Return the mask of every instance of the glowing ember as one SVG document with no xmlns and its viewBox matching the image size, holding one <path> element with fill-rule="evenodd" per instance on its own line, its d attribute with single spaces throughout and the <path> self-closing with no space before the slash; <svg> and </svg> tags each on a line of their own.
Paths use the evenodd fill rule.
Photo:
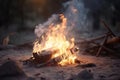
<svg viewBox="0 0 120 80">
<path fill-rule="evenodd" d="M 58 61 L 58 64 L 64 66 L 62 65 L 73 64 L 75 63 L 76 55 L 71 52 L 71 50 L 74 46 L 74 38 L 72 38 L 72 39 L 68 41 L 66 38 L 66 32 L 65 30 L 67 26 L 66 27 L 67 20 L 64 16 L 63 14 L 59 15 L 62 16 L 59 18 L 63 21 L 61 22 L 63 23 L 55 25 L 51 24 L 48 28 L 46 32 L 45 30 L 45 34 L 42 35 L 41 38 L 36 41 L 35 41 L 33 49 L 33 53 L 38 53 L 40 54 L 43 50 L 52 51 L 56 51 L 54 52 L 53 53 L 51 59 L 56 58 L 54 57 L 58 57 L 62 55 L 62 59 L 59 63 Z"/>
</svg>

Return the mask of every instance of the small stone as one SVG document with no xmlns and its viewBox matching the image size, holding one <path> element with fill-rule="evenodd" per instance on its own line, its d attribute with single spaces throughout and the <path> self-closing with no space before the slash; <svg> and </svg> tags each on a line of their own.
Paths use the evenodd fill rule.
<svg viewBox="0 0 120 80">
<path fill-rule="evenodd" d="M 84 70 L 79 73 L 77 74 L 79 75 L 76 75 L 69 79 L 72 80 L 94 80 L 93 74 L 87 70 Z"/>
<path fill-rule="evenodd" d="M 77 76 L 80 80 L 93 80 L 93 74 L 87 70 L 84 70 L 80 72 Z"/>
<path fill-rule="evenodd" d="M 0 77 L 5 76 L 26 76 L 23 70 L 18 66 L 16 62 L 12 60 L 8 60 L 8 61 L 0 66 Z"/>
<path fill-rule="evenodd" d="M 46 80 L 46 78 L 42 77 L 40 77 L 40 80 Z"/>
<path fill-rule="evenodd" d="M 39 76 L 40 74 L 41 73 L 37 73 L 33 76 Z"/>
<path fill-rule="evenodd" d="M 104 78 L 106 77 L 103 75 L 99 75 L 99 77 L 103 79 Z"/>
</svg>

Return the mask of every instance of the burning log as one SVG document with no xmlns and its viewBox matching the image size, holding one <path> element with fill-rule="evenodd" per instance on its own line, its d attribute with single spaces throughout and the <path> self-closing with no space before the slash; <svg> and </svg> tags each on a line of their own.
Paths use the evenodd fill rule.
<svg viewBox="0 0 120 80">
<path fill-rule="evenodd" d="M 53 58 L 51 57 L 59 51 L 57 50 L 53 51 L 43 51 L 40 53 L 33 53 L 34 60 L 33 58 L 33 60 L 36 65 L 37 63 L 37 67 L 41 67 L 51 65 L 51 66 L 58 65 L 59 65 L 59 61 L 60 62 L 63 60 L 65 60 L 69 58 L 69 56 L 64 54 L 58 55 L 60 56 L 54 57 Z M 81 60 L 76 59 L 75 58 L 75 63 L 78 63 L 79 65 L 80 61 Z M 75 54 L 72 49 L 70 49 L 71 55 L 74 55 Z M 71 51 L 72 51 L 72 52 L 71 53 Z"/>
<path fill-rule="evenodd" d="M 42 64 L 40 64 L 36 67 L 41 67 L 49 65 L 54 66 L 54 65 L 58 65 L 59 62 L 63 60 L 63 56 L 64 58 L 68 58 L 66 57 L 68 56 L 64 57 L 64 55 L 60 55 L 60 56 L 54 58 L 49 60 L 49 61 L 46 62 Z"/>
<path fill-rule="evenodd" d="M 43 63 L 47 62 L 53 57 L 51 56 L 57 52 L 57 50 L 51 51 L 49 51 L 43 50 L 42 52 L 37 53 L 33 53 L 34 60 L 35 62 L 40 64 Z"/>
<path fill-rule="evenodd" d="M 55 64 L 66 65 L 67 63 L 74 64 L 75 58 L 76 60 L 76 54 L 75 56 L 74 51 L 78 51 L 77 49 L 73 50 L 72 50 L 74 47 L 74 40 L 73 36 L 72 38 L 68 40 L 66 37 L 66 30 L 65 32 L 67 25 L 66 27 L 67 20 L 64 16 L 63 14 L 60 15 L 61 23 L 59 24 L 54 24 L 54 23 L 49 25 L 48 27 L 49 28 L 45 30 L 42 35 L 38 35 L 41 37 L 39 38 L 38 36 L 38 38 L 34 43 L 33 49 L 33 53 L 34 61 L 42 66 L 50 64 L 50 65 L 54 64 L 53 65 Z M 76 62 L 78 62 L 77 59 Z M 56 49 L 58 50 L 55 50 Z M 43 51 L 44 50 L 46 51 Z"/>
<path fill-rule="evenodd" d="M 55 66 L 60 64 L 57 64 L 63 60 L 63 59 L 67 59 L 68 57 L 69 56 L 65 56 L 63 55 L 65 54 L 61 55 L 57 57 L 51 59 L 46 62 L 36 65 L 37 69 L 38 68 L 46 66 Z M 78 59 L 75 59 L 75 63 L 80 64 L 82 62 Z"/>
<path fill-rule="evenodd" d="M 68 52 L 70 52 L 71 58 L 70 57 L 69 55 L 65 55 L 64 53 L 57 56 L 54 56 L 59 53 L 59 50 L 55 50 L 51 51 L 50 50 L 46 51 L 48 50 L 44 50 L 42 51 L 37 53 L 33 53 L 33 57 L 24 61 L 23 60 L 24 64 L 26 64 L 37 67 L 38 68 L 48 66 L 57 66 L 58 65 L 62 66 L 60 62 L 64 61 L 62 60 L 68 61 L 64 63 L 67 64 L 72 64 L 72 62 L 68 63 L 70 62 L 67 60 L 71 60 L 72 57 L 72 60 L 74 60 L 74 63 L 79 64 L 82 62 L 78 59 L 72 56 L 75 56 L 75 52 L 79 51 L 78 50 L 76 47 L 75 49 L 73 48 L 71 49 L 69 49 Z"/>
</svg>

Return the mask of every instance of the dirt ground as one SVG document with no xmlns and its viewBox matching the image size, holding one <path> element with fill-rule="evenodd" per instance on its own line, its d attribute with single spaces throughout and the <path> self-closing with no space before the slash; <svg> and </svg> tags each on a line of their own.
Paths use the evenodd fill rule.
<svg viewBox="0 0 120 80">
<path fill-rule="evenodd" d="M 1 50 L 0 53 L 0 65 L 1 65 L 6 62 L 8 58 L 9 58 L 17 62 L 17 63 L 20 67 L 25 73 L 27 76 L 32 78 L 33 79 L 28 79 L 26 80 L 90 80 L 88 79 L 75 79 L 73 78 L 71 79 L 71 77 L 76 76 L 82 71 L 85 70 L 87 70 L 91 72 L 92 75 L 93 73 L 93 79 L 91 80 L 120 80 L 120 59 L 118 58 L 104 57 L 97 57 L 89 55 L 85 55 L 81 54 L 79 55 L 79 59 L 81 62 L 81 64 L 68 65 L 63 67 L 59 66 L 51 66 L 39 68 L 36 68 L 32 66 L 28 65 L 23 65 L 23 62 L 20 62 L 27 59 L 31 57 L 32 55 L 32 49 L 23 48 L 21 49 L 13 49 Z M 82 67 L 79 65 L 83 64 L 87 64 L 90 63 L 97 65 L 93 67 Z M 18 80 L 17 78 L 16 80 Z M 22 80 L 24 80 L 23 78 Z"/>
</svg>

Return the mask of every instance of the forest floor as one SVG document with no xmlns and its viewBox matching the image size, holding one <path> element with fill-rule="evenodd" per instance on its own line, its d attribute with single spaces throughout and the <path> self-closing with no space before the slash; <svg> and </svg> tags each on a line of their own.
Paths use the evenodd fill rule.
<svg viewBox="0 0 120 80">
<path fill-rule="evenodd" d="M 26 66 L 22 61 L 29 59 L 32 55 L 32 47 L 30 48 L 23 46 L 22 47 L 18 47 L 6 49 L 1 49 L 0 51 L 0 80 L 120 80 L 120 58 L 112 56 L 98 56 L 100 57 L 93 56 L 89 54 L 90 55 L 81 54 L 81 52 L 80 51 L 78 57 L 81 62 L 80 64 L 75 64 L 64 66 L 49 66 L 38 68 L 31 66 L 26 64 Z M 27 31 L 20 33 L 10 37 L 11 38 L 10 41 L 11 44 L 16 45 L 22 44 L 28 42 L 33 42 L 35 38 L 35 36 L 33 32 L 25 32 Z M 14 73 L 14 69 L 12 70 L 8 68 L 10 67 L 8 66 L 3 68 L 2 70 L 1 66 L 9 60 L 7 59 L 11 59 L 16 62 L 19 67 L 20 67 L 21 71 L 22 71 L 25 73 L 26 77 L 24 75 L 24 77 L 22 76 L 18 77 L 14 75 L 10 75 L 13 70 Z M 13 46 L 8 46 L 11 47 L 15 47 Z M 9 73 L 10 71 L 10 74 L 8 74 Z M 8 69 L 6 69 L 7 67 Z M 5 68 L 5 72 L 4 70 Z M 7 70 L 9 71 L 6 71 Z"/>
<path fill-rule="evenodd" d="M 59 66 L 51 66 L 38 68 L 28 65 L 24 65 L 22 61 L 28 59 L 32 56 L 32 49 L 26 48 L 20 48 L 16 49 L 11 49 L 1 50 L 0 53 L 0 66 L 4 64 L 8 59 L 8 58 L 14 60 L 25 73 L 29 78 L 26 79 L 22 78 L 24 79 L 19 78 L 21 79 L 14 78 L 16 79 L 11 79 L 9 75 L 8 77 L 9 77 L 8 79 L 6 78 L 7 76 L 2 77 L 0 80 L 114 80 L 120 80 L 120 58 L 105 56 L 104 57 L 102 56 L 98 57 L 89 55 L 85 55 L 81 54 L 78 56 L 79 60 L 83 63 L 82 64 L 87 64 L 91 63 L 95 65 L 96 66 L 90 67 L 91 66 L 85 67 L 81 66 L 81 63 L 80 64 L 68 65 L 63 67 Z M 85 70 L 90 72 L 90 74 L 86 72 L 84 72 Z M 80 79 L 79 75 L 82 75 L 82 79 Z M 90 76 L 86 76 L 87 75 L 91 75 L 91 78 Z M 86 78 L 84 78 L 85 75 Z M 82 72 L 84 73 L 81 73 Z"/>
</svg>

